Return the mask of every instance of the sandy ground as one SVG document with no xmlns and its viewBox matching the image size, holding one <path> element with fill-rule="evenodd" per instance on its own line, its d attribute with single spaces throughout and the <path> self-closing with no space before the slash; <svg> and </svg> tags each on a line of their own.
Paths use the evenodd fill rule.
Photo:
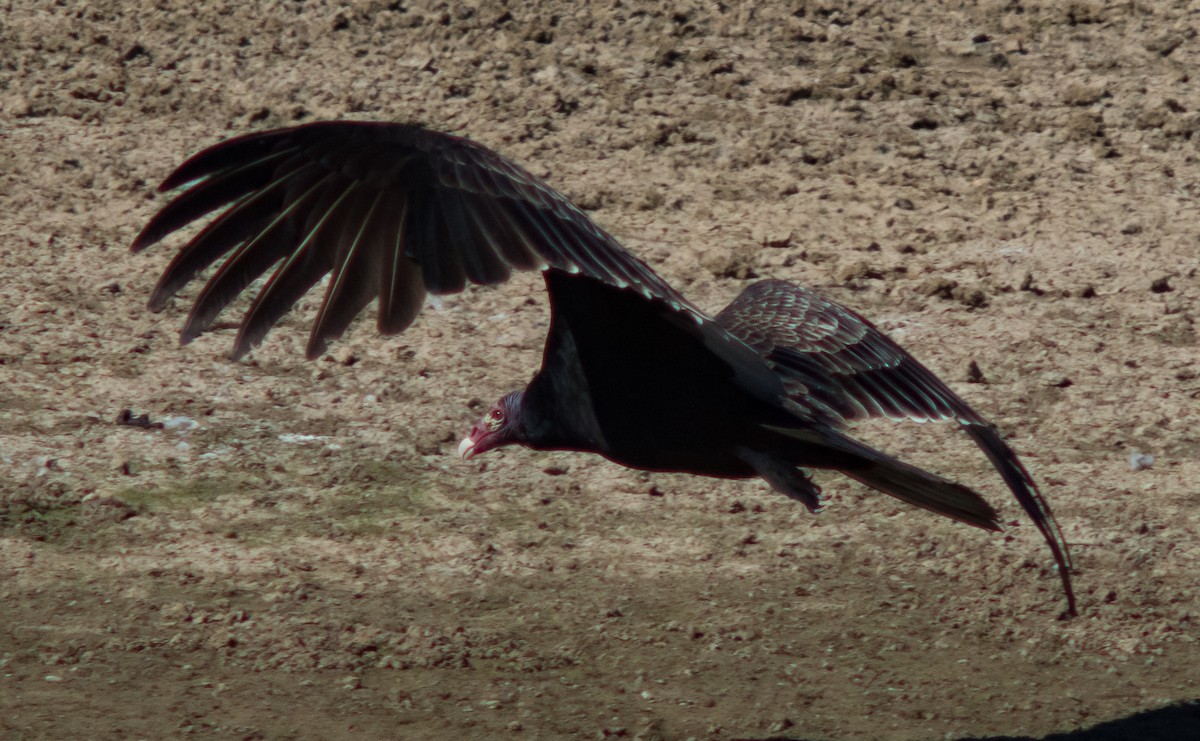
<svg viewBox="0 0 1200 741">
<path fill-rule="evenodd" d="M 753 4 L 604 2 L 586 10 L 567 0 L 505 6 L 491 2 L 85 3 L 8 0 L 0 10 L 0 730 L 3 738 L 288 738 L 383 737 L 932 739 L 1050 734 L 1111 724 L 1072 738 L 1200 738 L 1200 646 L 1200 358 L 1196 331 L 1200 169 L 1200 13 L 1192 3 L 1029 1 Z M 754 277 L 784 277 L 817 287 L 868 315 L 948 380 L 1007 433 L 1054 505 L 1077 558 L 1081 616 L 1060 621 L 1063 604 L 1045 547 L 981 455 L 952 429 L 872 423 L 861 434 L 894 453 L 976 487 L 1005 512 L 1007 532 L 992 536 L 907 508 L 838 477 L 819 478 L 832 502 L 817 518 L 762 484 L 634 473 L 590 456 L 509 450 L 460 463 L 454 444 L 488 402 L 535 371 L 548 316 L 537 276 L 445 299 L 400 338 L 378 339 L 366 321 L 317 362 L 302 359 L 311 296 L 243 363 L 226 360 L 233 332 L 224 328 L 183 349 L 175 340 L 194 287 L 159 316 L 144 310 L 149 291 L 179 240 L 134 257 L 127 245 L 163 199 L 153 188 L 184 156 L 236 133 L 327 118 L 423 121 L 500 148 L 561 188 L 702 306 L 717 310 Z M 123 409 L 167 425 L 161 429 L 116 424 Z M 1136 453 L 1154 455 L 1152 468 L 1130 468 Z M 967 383 L 972 360 L 985 382 Z"/>
</svg>

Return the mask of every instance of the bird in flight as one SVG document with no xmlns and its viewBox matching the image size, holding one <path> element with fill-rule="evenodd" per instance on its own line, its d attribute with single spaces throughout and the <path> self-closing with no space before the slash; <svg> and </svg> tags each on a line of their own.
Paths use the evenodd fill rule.
<svg viewBox="0 0 1200 741">
<path fill-rule="evenodd" d="M 942 381 L 861 315 L 798 285 L 773 279 L 753 283 L 714 317 L 695 306 L 555 189 L 510 160 L 476 142 L 411 123 L 320 122 L 241 136 L 210 147 L 184 162 L 158 188 L 163 192 L 187 187 L 154 216 L 132 243 L 139 252 L 190 223 L 221 209 L 175 256 L 150 296 L 149 307 L 157 312 L 199 273 L 220 262 L 196 297 L 180 335 L 185 345 L 205 331 L 234 298 L 271 270 L 239 325 L 231 357 L 240 358 L 257 345 L 297 300 L 325 276 L 330 276 L 307 343 L 307 357 L 317 358 L 373 300 L 380 333 L 402 333 L 418 315 L 427 294 L 451 294 L 473 284 L 500 284 L 516 269 L 541 271 L 552 311 L 542 366 L 527 386 L 499 399 L 458 446 L 464 459 L 504 445 L 591 452 L 631 468 L 729 478 L 757 478 L 816 512 L 821 494 L 804 469 L 831 469 L 908 503 L 985 530 L 1001 530 L 997 512 L 973 490 L 896 459 L 845 434 L 846 423 L 869 418 L 955 421 L 978 445 L 1048 542 L 1071 615 L 1076 613 L 1068 545 L 1035 481 L 995 429 Z"/>
</svg>

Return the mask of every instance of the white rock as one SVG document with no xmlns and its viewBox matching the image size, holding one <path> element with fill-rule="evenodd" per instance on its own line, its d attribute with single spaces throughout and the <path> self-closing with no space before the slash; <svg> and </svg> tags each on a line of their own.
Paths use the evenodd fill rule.
<svg viewBox="0 0 1200 741">
<path fill-rule="evenodd" d="M 163 429 L 175 431 L 182 433 L 187 432 L 199 427 L 199 423 L 194 419 L 184 416 L 171 416 L 162 419 Z"/>
<path fill-rule="evenodd" d="M 1153 466 L 1155 459 L 1153 455 L 1141 453 L 1135 450 L 1128 453 L 1128 463 L 1131 470 L 1136 471 L 1147 469 Z"/>
<path fill-rule="evenodd" d="M 277 437 L 281 442 L 290 443 L 298 443 L 325 440 L 328 436 L 304 434 L 283 433 Z"/>
</svg>

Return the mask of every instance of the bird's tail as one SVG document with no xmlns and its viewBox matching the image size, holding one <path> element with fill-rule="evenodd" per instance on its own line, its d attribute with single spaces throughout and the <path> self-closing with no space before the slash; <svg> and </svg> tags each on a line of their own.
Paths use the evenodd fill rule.
<svg viewBox="0 0 1200 741">
<path fill-rule="evenodd" d="M 799 449 L 804 451 L 802 460 L 795 460 L 793 465 L 834 469 L 870 487 L 901 500 L 961 522 L 992 531 L 1000 530 L 999 516 L 991 505 L 971 489 L 895 459 L 832 429 L 798 428 L 770 428 L 802 443 Z"/>
<path fill-rule="evenodd" d="M 947 480 L 918 468 L 880 454 L 878 458 L 866 461 L 862 467 L 847 467 L 837 469 L 842 473 L 870 487 L 904 501 L 967 524 L 989 530 L 997 531 L 1001 529 L 997 512 L 978 494 L 967 487 Z"/>
</svg>

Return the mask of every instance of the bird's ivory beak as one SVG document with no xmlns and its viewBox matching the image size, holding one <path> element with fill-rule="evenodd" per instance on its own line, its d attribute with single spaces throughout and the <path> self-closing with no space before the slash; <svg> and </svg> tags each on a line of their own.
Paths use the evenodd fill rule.
<svg viewBox="0 0 1200 741">
<path fill-rule="evenodd" d="M 462 459 L 469 460 L 474 454 L 475 442 L 471 436 L 466 436 L 459 444 L 458 449 L 458 453 Z"/>
</svg>

